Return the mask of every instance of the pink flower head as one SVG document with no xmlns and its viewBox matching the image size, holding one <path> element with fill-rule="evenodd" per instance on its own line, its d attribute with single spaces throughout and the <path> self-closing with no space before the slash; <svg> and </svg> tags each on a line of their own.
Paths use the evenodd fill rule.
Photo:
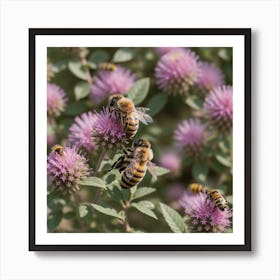
<svg viewBox="0 0 280 280">
<path fill-rule="evenodd" d="M 233 96 L 232 86 L 223 86 L 214 89 L 206 98 L 204 104 L 204 110 L 213 125 L 217 128 L 222 131 L 231 129 L 232 125 L 233 109 L 233 100 L 232 96 Z"/>
<path fill-rule="evenodd" d="M 135 76 L 130 70 L 126 69 L 121 66 L 117 66 L 116 70 L 111 71 L 103 70 L 99 70 L 98 74 L 94 79 L 91 89 L 91 98 L 94 103 L 99 104 L 105 99 L 114 94 L 123 94 L 129 91 L 135 81 Z"/>
<path fill-rule="evenodd" d="M 85 157 L 79 153 L 76 148 L 64 147 L 62 153 L 57 153 L 56 151 L 52 151 L 47 158 L 47 172 L 50 179 L 54 186 L 61 189 L 65 193 L 71 193 L 75 192 L 79 190 L 79 185 L 80 180 L 88 176 L 90 170 Z"/>
<path fill-rule="evenodd" d="M 94 125 L 95 125 L 96 117 L 92 112 L 88 112 L 76 117 L 74 121 L 74 123 L 70 128 L 69 143 L 77 147 L 78 148 L 82 148 L 89 152 L 94 150 L 95 148 L 96 150 L 96 145 L 93 141 L 92 136 Z"/>
<path fill-rule="evenodd" d="M 180 202 L 182 206 L 185 210 L 185 212 L 190 218 L 187 223 L 188 227 L 191 232 L 224 232 L 231 224 L 231 220 L 232 215 L 231 210 L 227 208 L 222 211 L 217 206 L 216 208 L 212 201 L 207 198 L 207 194 L 205 193 L 192 194 L 187 191 L 182 198 Z"/>
<path fill-rule="evenodd" d="M 109 111 L 108 107 L 104 107 L 100 113 L 95 112 L 95 119 L 96 117 L 95 124 L 93 130 L 93 139 L 96 145 L 106 147 L 110 149 L 114 147 L 119 148 L 128 141 L 127 140 L 120 118 L 119 120 L 114 113 L 110 112 Z"/>
<path fill-rule="evenodd" d="M 206 126 L 203 124 L 197 119 L 189 119 L 191 120 L 186 120 L 179 124 L 176 129 L 174 134 L 175 142 L 176 140 L 178 146 L 186 150 L 187 154 L 191 156 L 196 156 L 200 154 L 203 147 L 207 139 L 207 134 L 205 130 Z"/>
<path fill-rule="evenodd" d="M 182 49 L 184 48 L 176 47 L 159 47 L 155 49 L 159 56 L 162 56 L 170 51 L 172 51 L 178 49 Z"/>
<path fill-rule="evenodd" d="M 66 96 L 65 92 L 58 86 L 55 84 L 48 83 L 47 86 L 47 110 L 48 116 L 53 117 L 58 117 L 65 108 L 67 99 Z"/>
<path fill-rule="evenodd" d="M 224 76 L 221 71 L 214 63 L 201 62 L 199 63 L 200 71 L 200 75 L 198 79 L 197 84 L 200 88 L 204 90 L 209 91 L 213 90 L 215 87 L 222 86 L 224 83 Z"/>
<path fill-rule="evenodd" d="M 198 56 L 195 53 L 188 49 L 176 49 L 168 52 L 161 57 L 156 67 L 155 72 L 156 82 L 160 90 L 161 90 L 169 94 L 187 94 L 188 92 L 189 86 L 193 85 L 197 80 L 199 76 Z"/>
<path fill-rule="evenodd" d="M 177 173 L 180 171 L 181 163 L 181 159 L 177 153 L 171 150 L 165 152 L 160 156 L 159 161 L 160 166 L 161 166 L 168 169 L 173 173 Z"/>
</svg>

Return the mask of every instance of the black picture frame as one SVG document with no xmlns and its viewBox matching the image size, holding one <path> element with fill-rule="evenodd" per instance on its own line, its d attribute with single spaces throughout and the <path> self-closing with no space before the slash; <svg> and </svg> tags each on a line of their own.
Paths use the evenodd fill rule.
<svg viewBox="0 0 280 280">
<path fill-rule="evenodd" d="M 203 29 L 205 28 L 185 29 L 59 29 L 31 28 L 29 31 L 29 250 L 32 251 L 251 251 L 251 29 L 247 28 Z M 67 245 L 40 245 L 36 244 L 35 227 L 35 172 L 36 168 L 35 155 L 35 147 L 36 143 L 35 134 L 35 90 L 36 76 L 35 61 L 36 35 L 150 35 L 154 36 L 161 35 L 239 35 L 244 36 L 244 46 L 245 58 L 244 62 L 245 72 L 245 105 L 244 109 L 245 115 L 245 152 L 244 157 L 245 165 L 245 186 L 244 190 L 245 200 L 244 211 L 245 209 L 244 226 L 244 245 L 170 245 L 166 244 L 158 245 Z"/>
</svg>

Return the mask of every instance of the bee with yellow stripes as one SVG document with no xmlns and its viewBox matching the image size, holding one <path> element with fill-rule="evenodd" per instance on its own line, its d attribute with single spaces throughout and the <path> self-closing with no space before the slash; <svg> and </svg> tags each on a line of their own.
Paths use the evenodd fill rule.
<svg viewBox="0 0 280 280">
<path fill-rule="evenodd" d="M 126 137 L 129 139 L 133 138 L 137 132 L 139 127 L 139 121 L 147 125 L 149 123 L 153 122 L 152 118 L 146 113 L 149 109 L 150 108 L 140 107 L 135 107 L 133 102 L 129 99 L 119 94 L 115 94 L 117 95 L 112 95 L 109 99 L 109 108 L 110 112 L 115 112 L 118 118 L 119 117 L 120 118 L 126 134 Z"/>
<path fill-rule="evenodd" d="M 199 192 L 206 193 L 207 195 L 207 199 L 208 199 L 214 203 L 215 207 L 217 207 L 222 211 L 223 211 L 228 207 L 228 203 L 224 195 L 217 189 L 210 189 L 203 185 L 198 183 L 194 183 L 189 185 L 189 190 L 194 193 L 201 193 Z"/>
<path fill-rule="evenodd" d="M 51 150 L 57 154 L 61 156 L 63 156 L 64 152 L 64 148 L 60 145 L 55 144 L 57 145 L 53 146 Z"/>
<path fill-rule="evenodd" d="M 116 168 L 121 172 L 123 172 L 121 177 L 120 186 L 123 188 L 128 189 L 140 183 L 143 179 L 146 173 L 148 164 L 153 158 L 153 153 L 150 142 L 144 139 L 139 139 L 133 143 L 132 148 L 125 151 L 125 155 L 121 156 L 113 165 L 112 168 Z"/>
<path fill-rule="evenodd" d="M 118 68 L 117 67 L 115 64 L 111 63 L 101 63 L 100 65 L 99 63 L 98 69 L 101 70 L 113 72 L 114 71 Z"/>
</svg>

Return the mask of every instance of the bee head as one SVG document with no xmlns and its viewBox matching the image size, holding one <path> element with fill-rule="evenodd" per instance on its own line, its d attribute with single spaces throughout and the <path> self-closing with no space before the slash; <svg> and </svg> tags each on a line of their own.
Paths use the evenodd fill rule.
<svg viewBox="0 0 280 280">
<path fill-rule="evenodd" d="M 121 99 L 124 97 L 123 96 L 119 94 L 116 94 L 109 97 L 109 107 L 115 107 L 117 106 L 117 102 Z"/>
<path fill-rule="evenodd" d="M 140 139 L 142 138 L 139 139 L 135 141 L 134 142 L 133 144 L 134 148 L 139 147 L 141 147 L 150 148 L 151 146 L 150 142 L 144 139 Z"/>
</svg>

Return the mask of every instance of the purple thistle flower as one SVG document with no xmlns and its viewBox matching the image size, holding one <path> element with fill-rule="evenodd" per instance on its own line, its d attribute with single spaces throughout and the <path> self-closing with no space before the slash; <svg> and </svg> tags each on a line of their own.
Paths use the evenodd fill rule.
<svg viewBox="0 0 280 280">
<path fill-rule="evenodd" d="M 232 128 L 233 107 L 232 90 L 232 86 L 223 86 L 214 89 L 206 98 L 204 104 L 204 110 L 207 116 L 209 117 L 210 121 L 215 127 L 221 131 L 226 131 Z"/>
<path fill-rule="evenodd" d="M 200 75 L 198 79 L 197 84 L 200 88 L 204 90 L 209 91 L 213 90 L 215 87 L 222 86 L 224 83 L 224 76 L 221 71 L 214 63 L 201 62 L 199 63 L 200 71 Z"/>
<path fill-rule="evenodd" d="M 176 141 L 178 146 L 184 149 L 189 156 L 199 156 L 203 147 L 204 146 L 207 139 L 207 134 L 205 130 L 206 126 L 203 124 L 197 119 L 189 119 L 191 120 L 186 120 L 180 123 L 177 127 L 174 134 L 175 141 Z"/>
<path fill-rule="evenodd" d="M 91 89 L 91 98 L 94 103 L 99 104 L 105 99 L 114 94 L 123 94 L 129 91 L 135 81 L 135 75 L 131 71 L 120 66 L 117 66 L 116 70 L 112 71 L 100 70 L 97 75 L 94 79 Z"/>
<path fill-rule="evenodd" d="M 82 148 L 89 152 L 93 151 L 97 148 L 95 143 L 94 143 L 92 138 L 93 130 L 96 121 L 96 117 L 92 112 L 88 112 L 76 117 L 74 121 L 74 123 L 70 128 L 70 134 L 68 139 L 70 144 L 74 145 L 78 148 Z"/>
<path fill-rule="evenodd" d="M 181 159 L 177 153 L 171 150 L 169 151 L 167 151 L 162 154 L 159 159 L 159 165 L 170 170 L 173 173 L 179 173 L 181 165 Z"/>
<path fill-rule="evenodd" d="M 58 117 L 65 108 L 67 99 L 65 93 L 58 85 L 49 83 L 47 85 L 47 110 L 48 116 L 53 117 Z"/>
<path fill-rule="evenodd" d="M 68 147 L 64 147 L 62 155 L 53 151 L 48 155 L 47 160 L 47 172 L 51 181 L 53 185 L 61 189 L 65 193 L 73 193 L 79 191 L 79 185 L 80 180 L 88 176 L 90 171 L 89 166 L 85 157 L 79 153 L 75 147 L 74 148 Z"/>
<path fill-rule="evenodd" d="M 217 207 L 215 207 L 214 203 L 208 199 L 206 193 L 192 194 L 186 191 L 180 202 L 182 206 L 185 210 L 185 213 L 191 218 L 187 222 L 188 228 L 190 232 L 194 232 L 198 233 L 203 232 L 224 232 L 231 224 L 231 220 L 232 215 L 231 211 L 227 208 L 222 211 Z"/>
<path fill-rule="evenodd" d="M 176 47 L 158 47 L 157 49 L 156 47 L 156 52 L 157 52 L 159 56 L 163 56 L 164 55 L 170 51 L 181 49 L 182 49 L 184 48 Z"/>
<path fill-rule="evenodd" d="M 104 107 L 100 113 L 95 112 L 95 119 L 96 117 L 95 124 L 93 130 L 93 140 L 96 145 L 106 147 L 110 149 L 115 148 L 120 148 L 123 144 L 127 143 L 128 140 L 124 131 L 123 126 L 120 119 L 116 117 L 115 113 L 110 113 L 108 107 Z"/>
<path fill-rule="evenodd" d="M 160 90 L 161 90 L 169 94 L 187 94 L 190 86 L 194 84 L 197 80 L 199 76 L 198 56 L 195 53 L 188 49 L 176 49 L 171 51 L 170 51 L 161 57 L 156 67 L 155 72 L 156 82 Z"/>
</svg>

